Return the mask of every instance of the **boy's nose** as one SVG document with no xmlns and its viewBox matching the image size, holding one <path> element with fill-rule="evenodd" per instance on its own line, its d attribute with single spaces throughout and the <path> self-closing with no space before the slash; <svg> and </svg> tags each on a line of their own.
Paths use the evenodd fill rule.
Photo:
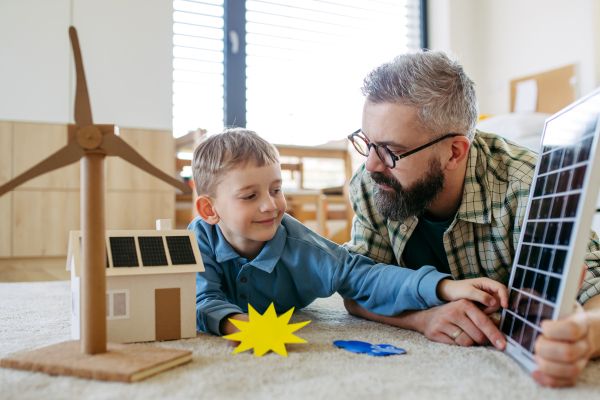
<svg viewBox="0 0 600 400">
<path fill-rule="evenodd" d="M 381 160 L 374 149 L 370 149 L 369 153 L 367 157 L 367 161 L 365 163 L 365 167 L 367 171 L 372 172 L 383 172 L 388 168 Z"/>
<path fill-rule="evenodd" d="M 275 205 L 275 200 L 269 195 L 270 196 L 266 196 L 265 200 L 262 202 L 261 207 L 261 211 L 264 212 L 271 212 L 276 210 L 277 208 L 276 203 Z"/>
</svg>

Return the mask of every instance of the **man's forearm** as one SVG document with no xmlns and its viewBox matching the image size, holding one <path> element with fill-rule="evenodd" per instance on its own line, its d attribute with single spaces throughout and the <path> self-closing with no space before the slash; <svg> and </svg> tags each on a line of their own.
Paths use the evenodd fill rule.
<svg viewBox="0 0 600 400">
<path fill-rule="evenodd" d="M 385 316 L 373 313 L 360 306 L 355 300 L 344 298 L 344 305 L 349 313 L 355 316 L 382 323 L 402 328 L 416 331 L 422 333 L 424 332 L 423 321 L 423 314 L 427 310 L 417 310 L 405 311 L 395 316 Z"/>
</svg>

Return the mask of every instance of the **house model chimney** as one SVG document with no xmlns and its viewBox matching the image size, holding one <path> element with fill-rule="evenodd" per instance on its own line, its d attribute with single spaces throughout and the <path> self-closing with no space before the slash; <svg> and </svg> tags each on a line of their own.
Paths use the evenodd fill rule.
<svg viewBox="0 0 600 400">
<path fill-rule="evenodd" d="M 159 219 L 157 220 L 156 221 L 156 229 L 159 230 L 172 230 L 172 220 L 170 219 Z"/>
</svg>

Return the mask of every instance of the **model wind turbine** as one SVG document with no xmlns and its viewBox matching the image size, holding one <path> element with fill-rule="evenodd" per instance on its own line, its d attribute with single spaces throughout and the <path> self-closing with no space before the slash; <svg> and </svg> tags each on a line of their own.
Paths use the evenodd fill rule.
<svg viewBox="0 0 600 400">
<path fill-rule="evenodd" d="M 69 33 L 73 49 L 77 76 L 74 117 L 76 124 L 68 126 L 68 144 L 57 152 L 22 174 L 0 187 L 0 196 L 29 180 L 43 174 L 81 160 L 81 220 L 82 242 L 82 277 L 81 281 L 82 299 L 82 326 L 81 341 L 67 342 L 6 358 L 1 361 L 2 367 L 32 370 L 53 374 L 70 375 L 96 379 L 130 381 L 138 380 L 191 360 L 191 352 L 156 348 L 118 345 L 106 343 L 106 295 L 105 202 L 104 173 L 106 156 L 118 156 L 138 167 L 187 193 L 192 191 L 190 187 L 153 166 L 118 136 L 118 127 L 114 125 L 94 125 L 77 33 L 74 27 L 69 27 Z"/>
</svg>

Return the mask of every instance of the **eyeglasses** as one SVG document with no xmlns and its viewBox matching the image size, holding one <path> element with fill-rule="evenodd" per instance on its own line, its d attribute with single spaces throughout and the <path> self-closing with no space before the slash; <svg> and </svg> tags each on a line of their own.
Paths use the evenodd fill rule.
<svg viewBox="0 0 600 400">
<path fill-rule="evenodd" d="M 454 133 L 448 134 L 424 145 L 412 150 L 396 156 L 386 145 L 378 145 L 369 142 L 369 141 L 365 136 L 361 135 L 361 128 L 347 137 L 352 143 L 355 149 L 363 156 L 368 157 L 371 147 L 375 149 L 377 154 L 380 159 L 388 168 L 392 169 L 396 166 L 396 162 L 410 155 L 420 151 L 447 138 L 451 137 L 462 136 L 462 135 Z"/>
</svg>

